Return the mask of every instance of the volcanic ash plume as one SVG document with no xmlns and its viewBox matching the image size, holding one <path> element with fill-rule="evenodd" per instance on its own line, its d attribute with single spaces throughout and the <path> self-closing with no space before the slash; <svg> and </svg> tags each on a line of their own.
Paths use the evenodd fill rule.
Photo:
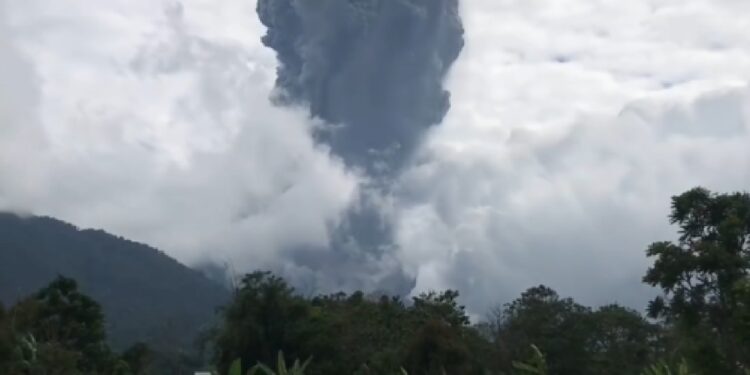
<svg viewBox="0 0 750 375">
<path fill-rule="evenodd" d="M 400 294 L 408 293 L 414 285 L 414 280 L 406 275 L 397 257 L 392 216 L 394 197 L 390 194 L 391 186 L 430 126 L 440 123 L 449 108 L 449 93 L 441 87 L 446 74 L 463 47 L 463 29 L 458 12 L 458 0 L 259 0 L 257 9 L 261 22 L 268 28 L 262 43 L 276 51 L 279 64 L 276 83 L 278 104 L 308 107 L 311 116 L 321 119 L 326 125 L 316 129 L 314 134 L 317 141 L 326 145 L 349 166 L 363 172 L 369 182 L 360 186 L 358 198 L 345 214 L 341 223 L 330 230 L 330 246 L 324 249 L 304 247 L 290 250 L 290 258 L 296 267 L 294 277 L 308 273 L 295 283 L 321 290 L 355 289 L 376 290 Z"/>
<path fill-rule="evenodd" d="M 311 115 L 320 118 L 332 126 L 315 131 L 318 141 L 325 143 L 350 166 L 361 168 L 371 175 L 394 175 L 407 160 L 428 128 L 441 122 L 449 107 L 449 93 L 442 88 L 443 79 L 463 47 L 463 29 L 458 12 L 458 0 L 259 0 L 257 9 L 261 22 L 268 27 L 263 43 L 277 52 L 279 63 L 277 82 L 280 103 L 309 105 Z"/>
</svg>

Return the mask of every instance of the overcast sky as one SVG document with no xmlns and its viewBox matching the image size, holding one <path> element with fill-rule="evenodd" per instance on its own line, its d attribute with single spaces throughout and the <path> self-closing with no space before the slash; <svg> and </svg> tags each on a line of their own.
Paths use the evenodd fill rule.
<svg viewBox="0 0 750 375">
<path fill-rule="evenodd" d="M 643 254 L 649 243 L 675 236 L 667 221 L 669 198 L 699 184 L 718 191 L 750 190 L 750 31 L 750 2 L 743 0 L 462 0 L 466 45 L 444 85 L 452 94 L 452 107 L 443 124 L 434 127 L 415 159 L 396 182 L 398 196 L 390 203 L 396 227 L 397 253 L 378 267 L 402 267 L 416 282 L 415 291 L 457 287 L 473 312 L 481 315 L 494 304 L 511 300 L 527 287 L 544 283 L 589 305 L 618 301 L 640 309 L 653 292 L 639 284 L 649 262 Z M 0 209 L 55 216 L 80 226 L 99 228 L 154 245 L 187 264 L 208 260 L 230 262 L 237 272 L 270 266 L 289 274 L 309 272 L 301 264 L 285 261 L 285 249 L 303 244 L 325 249 L 329 228 L 351 204 L 362 178 L 310 137 L 315 125 L 301 108 L 275 108 L 268 100 L 275 78 L 276 56 L 259 42 L 264 30 L 257 18 L 253 0 L 106 0 L 0 0 Z"/>
</svg>

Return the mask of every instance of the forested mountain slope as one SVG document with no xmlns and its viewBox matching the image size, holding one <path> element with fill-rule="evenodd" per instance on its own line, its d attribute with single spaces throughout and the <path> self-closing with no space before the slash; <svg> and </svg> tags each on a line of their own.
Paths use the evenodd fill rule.
<svg viewBox="0 0 750 375">
<path fill-rule="evenodd" d="M 136 341 L 145 341 L 155 346 L 186 345 L 192 342 L 198 332 L 212 322 L 217 308 L 229 298 L 228 290 L 154 248 L 112 235 L 100 230 L 81 230 L 74 226 L 52 218 L 42 217 L 22 218 L 13 214 L 0 213 L 0 301 L 8 305 L 44 286 L 59 274 L 78 280 L 81 290 L 100 302 L 107 317 L 109 336 L 115 347 L 122 347 Z"/>
</svg>

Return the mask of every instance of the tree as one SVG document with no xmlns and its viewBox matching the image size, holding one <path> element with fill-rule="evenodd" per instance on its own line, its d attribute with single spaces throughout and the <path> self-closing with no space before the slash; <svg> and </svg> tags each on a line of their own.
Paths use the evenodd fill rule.
<svg viewBox="0 0 750 375">
<path fill-rule="evenodd" d="M 130 372 L 134 375 L 140 375 L 145 374 L 149 365 L 152 355 L 151 351 L 145 343 L 136 343 L 122 353 L 120 357 L 128 366 Z"/>
<path fill-rule="evenodd" d="M 734 291 L 737 293 L 738 303 L 738 310 L 736 311 L 737 323 L 739 335 L 739 339 L 743 347 L 750 347 L 750 280 L 747 279 L 737 284 Z"/>
<path fill-rule="evenodd" d="M 592 366 L 597 374 L 639 374 L 643 368 L 654 361 L 659 349 L 660 330 L 658 326 L 647 321 L 636 311 L 617 305 L 608 305 L 599 308 L 590 315 L 591 330 L 588 342 L 588 349 L 592 356 Z"/>
<path fill-rule="evenodd" d="M 436 375 L 449 374 L 468 374 L 471 370 L 471 354 L 466 346 L 459 330 L 442 321 L 434 319 L 424 323 L 409 344 L 406 352 L 405 367 L 410 375 L 421 375 L 432 374 Z"/>
<path fill-rule="evenodd" d="M 234 359 L 241 358 L 243 366 L 251 366 L 257 363 L 272 363 L 280 351 L 294 358 L 304 358 L 308 357 L 300 349 L 306 337 L 301 337 L 303 324 L 310 315 L 309 304 L 300 297 L 295 295 L 293 289 L 282 279 L 268 272 L 253 272 L 242 279 L 233 301 L 223 310 L 224 322 L 218 334 L 216 343 L 215 361 L 220 372 L 226 373 Z"/>
<path fill-rule="evenodd" d="M 470 321 L 464 307 L 458 303 L 459 293 L 453 289 L 440 292 L 429 291 L 413 298 L 413 304 L 408 311 L 411 321 L 408 328 L 409 335 L 405 338 L 405 350 L 406 356 L 403 362 L 409 374 L 481 374 L 489 370 L 491 364 L 480 361 L 488 358 L 487 353 L 489 346 L 476 329 L 470 326 Z"/>
<path fill-rule="evenodd" d="M 0 373 L 19 374 L 59 374 L 63 375 L 100 373 L 115 374 L 127 374 L 129 370 L 126 364 L 118 359 L 107 346 L 104 328 L 104 318 L 100 307 L 94 300 L 79 292 L 75 281 L 61 276 L 40 291 L 16 304 L 6 315 L 5 320 L 0 316 L 0 340 L 9 342 L 11 353 L 0 359 Z"/>
<path fill-rule="evenodd" d="M 440 293 L 433 291 L 423 293 L 418 296 L 413 298 L 413 309 L 417 316 L 421 318 L 425 322 L 432 320 L 438 320 L 453 327 L 461 327 L 469 324 L 469 318 L 465 311 L 465 307 L 458 303 L 459 292 L 454 290 L 447 290 Z"/>
<path fill-rule="evenodd" d="M 54 343 L 68 350 L 78 352 L 84 360 L 80 361 L 79 368 L 84 371 L 102 371 L 111 365 L 112 355 L 106 342 L 106 335 L 104 325 L 104 316 L 99 305 L 92 299 L 78 291 L 77 284 L 74 280 L 63 277 L 59 277 L 48 286 L 39 291 L 28 301 L 30 314 L 26 316 L 28 327 L 20 326 L 24 330 L 33 334 L 37 341 L 45 343 Z"/>
<path fill-rule="evenodd" d="M 395 374 L 399 372 L 403 355 L 404 338 L 408 336 L 411 322 L 408 312 L 401 298 L 375 295 L 366 296 L 359 291 L 347 296 L 343 293 L 316 297 L 311 300 L 313 314 L 308 325 L 308 330 L 315 333 L 310 335 L 311 339 L 306 346 L 315 363 L 308 372 L 312 374 Z"/>
<path fill-rule="evenodd" d="M 61 274 L 76 280 L 79 286 L 85 286 L 86 294 L 100 304 L 108 322 L 107 336 L 112 348 L 123 349 L 139 341 L 145 341 L 156 350 L 189 350 L 196 334 L 214 319 L 216 307 L 225 304 L 230 298 L 230 290 L 205 278 L 201 273 L 186 266 L 169 257 L 159 250 L 96 230 L 84 230 L 52 218 L 42 217 L 20 217 L 13 214 L 0 212 L 0 300 L 8 303 L 26 298 Z M 178 334 L 162 345 L 157 341 L 163 342 L 158 332 L 167 320 Z"/>
<path fill-rule="evenodd" d="M 314 364 L 306 372 L 312 375 L 379 374 L 395 374 L 405 367 L 413 374 L 437 374 L 444 370 L 458 374 L 482 373 L 483 364 L 476 360 L 488 358 L 489 343 L 472 327 L 455 291 L 429 292 L 414 298 L 412 304 L 406 304 L 399 297 L 374 295 L 365 296 L 361 291 L 351 294 L 339 293 L 306 298 L 298 295 L 282 279 L 267 272 L 255 272 L 244 277 L 232 303 L 223 311 L 224 320 L 215 341 L 215 360 L 220 373 L 225 373 L 236 358 L 241 358 L 242 371 L 257 363 L 272 363 L 276 352 L 281 351 L 290 357 L 304 359 L 312 357 Z"/>
<path fill-rule="evenodd" d="M 747 344 L 747 309 L 750 301 L 746 288 L 750 266 L 750 197 L 747 193 L 715 194 L 703 188 L 696 188 L 672 198 L 670 222 L 679 226 L 679 239 L 675 242 L 656 242 L 647 249 L 648 256 L 656 259 L 645 275 L 644 282 L 662 289 L 663 295 L 653 300 L 649 306 L 649 314 L 674 325 L 681 334 L 681 349 L 694 363 L 695 367 L 707 373 L 740 374 L 743 368 L 750 367 L 750 348 Z"/>
<path fill-rule="evenodd" d="M 529 358 L 538 357 L 537 349 L 544 355 L 550 374 L 610 374 L 633 375 L 640 374 L 642 368 L 653 361 L 659 349 L 660 328 L 645 319 L 636 311 L 616 305 L 607 305 L 594 310 L 580 305 L 570 298 L 560 298 L 555 291 L 543 285 L 528 289 L 516 300 L 495 312 L 494 333 L 504 364 L 505 372 L 512 372 L 514 363 L 524 363 Z"/>
<path fill-rule="evenodd" d="M 512 371 L 512 362 L 525 360 L 533 355 L 531 351 L 532 346 L 538 347 L 548 360 L 550 373 L 557 374 L 583 374 L 590 373 L 591 354 L 587 351 L 587 344 L 591 330 L 590 309 L 578 304 L 570 298 L 560 298 L 556 292 L 548 287 L 541 285 L 527 290 L 517 299 L 495 312 L 495 336 L 505 362 L 506 371 Z"/>
</svg>

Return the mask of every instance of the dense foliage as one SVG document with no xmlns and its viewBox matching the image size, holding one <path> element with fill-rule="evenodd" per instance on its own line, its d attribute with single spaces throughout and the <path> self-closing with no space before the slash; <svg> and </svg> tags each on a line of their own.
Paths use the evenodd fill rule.
<svg viewBox="0 0 750 375">
<path fill-rule="evenodd" d="M 618 306 L 606 306 L 595 310 L 579 305 L 570 299 L 560 298 L 552 289 L 542 286 L 529 289 L 519 298 L 498 311 L 492 325 L 471 325 L 463 307 L 457 303 L 458 293 L 454 291 L 424 294 L 407 303 L 398 298 L 382 296 L 365 296 L 361 293 L 332 295 L 307 298 L 298 295 L 281 279 L 267 272 L 256 272 L 245 277 L 233 301 L 224 311 L 225 322 L 216 340 L 216 361 L 220 371 L 226 371 L 234 359 L 241 358 L 246 367 L 256 363 L 272 363 L 277 352 L 282 351 L 295 358 L 315 358 L 308 374 L 397 374 L 402 367 L 410 374 L 478 374 L 508 372 L 513 370 L 513 362 L 528 357 L 532 343 L 546 354 L 553 374 L 637 374 L 656 357 L 659 328 L 648 322 L 635 311 Z"/>
<path fill-rule="evenodd" d="M 528 290 L 519 298 L 495 313 L 494 339 L 499 346 L 499 352 L 506 361 L 516 361 L 531 355 L 531 348 L 533 344 L 545 354 L 551 374 L 638 374 L 643 367 L 654 360 L 659 349 L 658 344 L 659 327 L 648 322 L 635 311 L 616 305 L 603 306 L 595 310 L 578 304 L 570 298 L 560 298 L 554 290 L 544 286 L 539 286 Z"/>
<path fill-rule="evenodd" d="M 242 358 L 244 364 L 250 365 L 258 362 L 272 363 L 279 350 L 294 358 L 314 357 L 314 364 L 308 372 L 314 374 L 397 373 L 402 366 L 408 369 L 444 368 L 464 373 L 479 372 L 478 366 L 472 362 L 469 346 L 478 336 L 468 327 L 468 317 L 456 301 L 457 293 L 453 291 L 427 294 L 417 298 L 408 306 L 399 298 L 383 296 L 365 296 L 361 293 L 329 295 L 307 298 L 297 295 L 285 281 L 267 272 L 257 272 L 248 275 L 243 279 L 234 300 L 224 311 L 225 323 L 217 337 L 216 360 L 220 371 L 225 371 L 235 358 Z"/>
<path fill-rule="evenodd" d="M 531 287 L 517 299 L 497 309 L 489 322 L 471 326 L 455 291 L 425 294 L 409 301 L 383 296 L 365 296 L 361 293 L 303 298 L 281 279 L 268 273 L 251 273 L 242 282 L 232 302 L 224 311 L 224 323 L 217 337 L 215 359 L 220 369 L 226 369 L 233 358 L 242 358 L 244 364 L 273 361 L 274 352 L 283 351 L 299 358 L 316 358 L 308 372 L 315 374 L 397 374 L 402 367 L 410 374 L 456 374 L 517 373 L 530 370 L 557 375 L 668 373 L 713 374 L 745 374 L 750 364 L 750 194 L 717 194 L 698 188 L 673 198 L 671 221 L 681 229 L 678 243 L 661 242 L 651 245 L 646 254 L 656 259 L 643 280 L 665 292 L 649 305 L 650 320 L 631 309 L 616 305 L 603 306 L 595 309 L 581 305 L 545 286 Z M 544 370 L 526 366 L 522 361 L 529 358 L 543 358 Z"/>
<path fill-rule="evenodd" d="M 139 363 L 145 353 L 123 357 L 116 355 L 107 344 L 104 326 L 104 317 L 98 304 L 87 296 L 80 293 L 74 280 L 60 277 L 33 295 L 21 301 L 8 311 L 0 311 L 0 374 L 27 374 L 31 375 L 60 374 L 72 375 L 81 374 L 116 374 L 120 375 L 137 374 Z"/>
<path fill-rule="evenodd" d="M 209 325 L 217 307 L 225 303 L 229 297 L 229 291 L 205 278 L 200 273 L 189 268 L 153 248 L 110 235 L 101 231 L 83 230 L 54 219 L 38 217 L 21 218 L 15 215 L 0 213 L 0 301 L 10 305 L 39 289 L 60 275 L 75 279 L 82 291 L 100 303 L 107 317 L 106 330 L 113 346 L 122 349 L 139 341 L 166 348 L 190 345 L 193 338 L 199 330 Z"/>
<path fill-rule="evenodd" d="M 691 360 L 693 367 L 706 373 L 743 374 L 750 366 L 750 294 L 748 272 L 750 268 L 750 193 L 723 194 L 716 195 L 700 187 L 673 198 L 671 222 L 678 225 L 680 237 L 677 242 L 661 242 L 653 244 L 648 250 L 648 255 L 656 258 L 653 266 L 647 272 L 644 281 L 663 290 L 664 295 L 651 302 L 648 309 L 651 316 L 662 319 L 673 327 L 679 337 L 676 343 L 678 350 Z"/>
<path fill-rule="evenodd" d="M 584 375 L 591 374 L 652 375 L 671 374 L 694 375 L 728 374 L 749 375 L 750 371 L 750 194 L 715 194 L 703 189 L 695 189 L 673 198 L 671 221 L 680 227 L 677 242 L 658 242 L 649 247 L 646 254 L 655 260 L 642 281 L 661 289 L 662 295 L 648 305 L 649 318 L 619 304 L 589 308 L 542 285 L 530 288 L 514 300 L 494 310 L 489 321 L 473 324 L 459 300 L 458 291 L 429 292 L 410 299 L 358 292 L 313 296 L 301 296 L 283 279 L 269 272 L 253 272 L 241 278 L 229 303 L 220 311 L 220 324 L 200 340 L 210 348 L 217 374 L 245 374 L 250 368 L 273 375 L 276 371 L 258 364 L 278 363 L 279 373 L 287 373 L 287 365 L 278 360 L 279 353 L 306 363 L 293 368 L 293 373 L 324 374 L 412 374 L 527 374 Z M 136 345 L 116 356 L 105 342 L 103 312 L 93 300 L 78 291 L 75 281 L 61 278 L 7 310 L 0 304 L 0 373 L 21 374 L 180 374 L 202 366 L 188 358 L 158 354 L 144 345 Z"/>
</svg>

